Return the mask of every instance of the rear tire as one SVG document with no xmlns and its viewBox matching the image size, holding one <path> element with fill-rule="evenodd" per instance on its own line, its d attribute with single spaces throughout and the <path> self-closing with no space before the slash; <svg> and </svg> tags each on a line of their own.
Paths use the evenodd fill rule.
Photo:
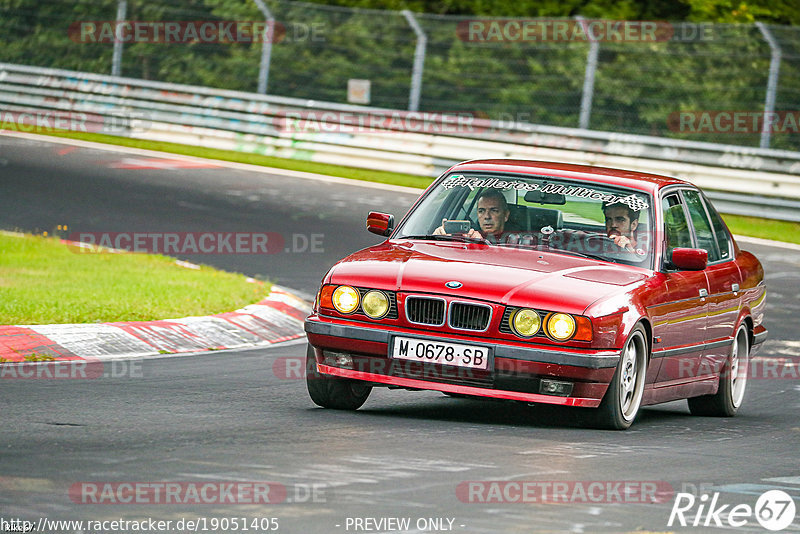
<svg viewBox="0 0 800 534">
<path fill-rule="evenodd" d="M 315 404 L 324 408 L 343 410 L 356 410 L 362 406 L 370 395 L 372 387 L 364 382 L 348 379 L 332 377 L 319 373 L 316 363 L 314 348 L 309 344 L 307 350 L 306 375 L 306 381 L 308 393 Z"/>
<path fill-rule="evenodd" d="M 615 374 L 599 407 L 596 416 L 596 423 L 602 428 L 624 430 L 630 427 L 638 414 L 643 395 L 648 359 L 648 345 L 644 328 L 638 324 L 630 334 L 623 348 Z"/>
<path fill-rule="evenodd" d="M 707 395 L 688 399 L 688 405 L 692 415 L 700 416 L 731 417 L 735 416 L 743 401 L 746 388 L 749 363 L 749 340 L 746 325 L 740 325 L 731 347 L 731 351 L 721 374 L 717 393 L 713 395 Z"/>
</svg>

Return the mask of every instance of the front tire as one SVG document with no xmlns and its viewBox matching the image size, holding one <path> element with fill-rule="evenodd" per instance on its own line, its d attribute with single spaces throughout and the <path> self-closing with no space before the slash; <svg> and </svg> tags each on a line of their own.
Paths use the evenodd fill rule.
<svg viewBox="0 0 800 534">
<path fill-rule="evenodd" d="M 746 387 L 749 364 L 749 338 L 745 325 L 740 325 L 731 348 L 731 353 L 720 375 L 720 381 L 717 393 L 713 395 L 707 395 L 688 399 L 688 405 L 692 415 L 701 416 L 728 417 L 735 416 L 743 401 Z"/>
<path fill-rule="evenodd" d="M 370 395 L 372 387 L 361 381 L 327 376 L 317 371 L 314 348 L 308 344 L 306 367 L 306 381 L 308 393 L 315 404 L 324 408 L 343 410 L 356 410 L 362 406 Z"/>
<path fill-rule="evenodd" d="M 630 427 L 638 414 L 644 391 L 649 349 L 644 328 L 638 324 L 630 334 L 623 348 L 616 371 L 607 391 L 598 409 L 597 420 L 598 426 L 609 429 L 624 430 Z"/>
</svg>

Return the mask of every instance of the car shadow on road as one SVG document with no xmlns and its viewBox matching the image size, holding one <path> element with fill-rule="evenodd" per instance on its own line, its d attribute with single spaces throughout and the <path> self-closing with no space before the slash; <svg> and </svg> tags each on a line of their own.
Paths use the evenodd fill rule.
<svg viewBox="0 0 800 534">
<path fill-rule="evenodd" d="M 509 426 L 522 426 L 534 428 L 560 427 L 565 428 L 598 428 L 595 421 L 596 409 L 581 408 L 546 405 L 529 405 L 524 403 L 485 399 L 480 399 L 443 396 L 439 398 L 428 396 L 416 403 L 405 402 L 392 406 L 367 404 L 359 410 L 359 415 L 384 417 L 389 416 L 409 419 Z M 670 422 L 676 423 L 691 417 L 683 403 L 673 403 L 666 408 L 662 405 L 656 410 L 643 408 L 633 428 L 638 428 Z"/>
</svg>

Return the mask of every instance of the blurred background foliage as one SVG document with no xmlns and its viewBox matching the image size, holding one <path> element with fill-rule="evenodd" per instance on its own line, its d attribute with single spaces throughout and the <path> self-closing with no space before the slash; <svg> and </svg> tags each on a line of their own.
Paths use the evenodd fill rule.
<svg viewBox="0 0 800 534">
<path fill-rule="evenodd" d="M 580 15 L 590 19 L 670 21 L 675 34 L 666 41 L 600 42 L 589 129 L 758 146 L 759 134 L 710 134 L 682 133 L 670 128 L 669 116 L 681 110 L 763 110 L 772 50 L 754 22 L 765 22 L 783 50 L 775 110 L 797 112 L 800 107 L 800 2 L 785 0 L 734 1 L 724 0 L 542 0 L 537 2 L 504 0 L 336 0 L 309 2 L 264 0 L 285 32 L 272 49 L 268 94 L 334 102 L 347 102 L 347 79 L 370 79 L 373 106 L 407 109 L 416 37 L 400 10 L 411 9 L 428 37 L 420 104 L 422 111 L 462 111 L 499 120 L 572 127 L 578 126 L 589 43 L 585 41 L 475 42 L 463 39 L 463 24 L 476 17 L 571 18 Z M 81 42 L 68 29 L 81 21 L 113 21 L 116 17 L 118 0 L 0 0 L 0 61 L 110 74 L 113 44 Z M 257 42 L 215 43 L 160 43 L 136 42 L 124 44 L 122 76 L 253 92 L 256 88 L 262 45 Z M 127 21 L 263 21 L 263 16 L 253 0 L 127 0 Z M 776 133 L 772 137 L 772 148 L 800 150 L 800 135 Z"/>
</svg>

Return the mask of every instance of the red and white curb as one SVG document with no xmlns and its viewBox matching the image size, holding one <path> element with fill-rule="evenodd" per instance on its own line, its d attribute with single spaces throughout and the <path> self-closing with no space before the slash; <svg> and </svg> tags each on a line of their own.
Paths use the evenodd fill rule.
<svg viewBox="0 0 800 534">
<path fill-rule="evenodd" d="M 303 328 L 304 319 L 311 313 L 311 304 L 282 288 L 273 285 L 270 295 L 259 302 L 236 311 L 201 317 L 191 317 L 155 321 L 84 324 L 0 326 L 0 361 L 15 362 L 53 358 L 57 360 L 109 359 L 121 357 L 133 357 L 264 346 L 302 338 L 306 335 Z"/>
</svg>

